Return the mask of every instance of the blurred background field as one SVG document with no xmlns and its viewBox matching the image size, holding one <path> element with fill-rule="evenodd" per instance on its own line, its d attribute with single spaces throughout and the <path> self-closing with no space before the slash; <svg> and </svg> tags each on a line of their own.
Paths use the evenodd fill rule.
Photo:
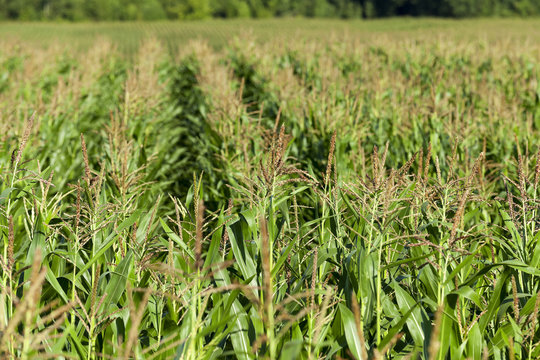
<svg viewBox="0 0 540 360">
<path fill-rule="evenodd" d="M 108 39 L 124 53 L 133 54 L 144 38 L 155 38 L 168 46 L 170 50 L 175 50 L 193 40 L 204 40 L 214 47 L 224 47 L 232 37 L 248 34 L 255 40 L 264 41 L 271 39 L 281 39 L 286 42 L 292 38 L 297 39 L 329 41 L 341 41 L 354 40 L 368 43 L 374 37 L 388 36 L 392 41 L 399 41 L 415 39 L 422 40 L 450 39 L 475 40 L 500 40 L 526 42 L 536 42 L 540 37 L 540 20 L 536 19 L 433 19 L 401 18 L 372 20 L 368 21 L 352 20 L 289 18 L 285 19 L 236 19 L 175 22 L 171 21 L 151 22 L 100 22 L 96 23 L 6 22 L 0 23 L 0 40 L 5 41 L 15 41 L 23 46 L 46 47 L 55 44 L 71 49 L 87 49 L 98 39 Z"/>
</svg>

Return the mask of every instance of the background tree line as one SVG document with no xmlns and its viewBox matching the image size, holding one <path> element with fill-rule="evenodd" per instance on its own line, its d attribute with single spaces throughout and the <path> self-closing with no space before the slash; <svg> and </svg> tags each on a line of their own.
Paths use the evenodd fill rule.
<svg viewBox="0 0 540 360">
<path fill-rule="evenodd" d="M 0 0 L 0 19 L 29 20 L 57 20 L 62 19 L 71 21 L 86 20 L 139 20 L 223 18 L 246 17 L 258 18 L 288 16 L 359 18 L 369 18 L 406 15 L 415 16 L 469 17 L 480 16 L 531 16 L 540 14 L 540 0 L 370 0 Z"/>
</svg>

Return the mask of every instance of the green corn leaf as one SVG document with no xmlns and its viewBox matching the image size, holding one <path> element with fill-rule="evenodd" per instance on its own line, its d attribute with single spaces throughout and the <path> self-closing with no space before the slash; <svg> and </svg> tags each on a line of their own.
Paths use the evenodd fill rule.
<svg viewBox="0 0 540 360">
<path fill-rule="evenodd" d="M 126 286 L 129 274 L 130 273 L 133 261 L 133 255 L 132 251 L 128 251 L 124 259 L 123 258 L 112 273 L 109 281 L 104 291 L 106 295 L 103 305 L 104 309 L 108 309 L 110 305 L 116 304 L 124 293 Z"/>
<path fill-rule="evenodd" d="M 483 333 L 486 329 L 489 323 L 495 320 L 495 316 L 501 303 L 501 293 L 503 289 L 506 284 L 506 281 L 509 276 L 509 271 L 504 271 L 499 277 L 494 290 L 489 301 L 488 306 L 484 315 L 480 318 L 479 323 L 480 331 Z"/>
<path fill-rule="evenodd" d="M 365 360 L 362 356 L 363 350 L 358 336 L 358 332 L 355 321 L 354 315 L 344 304 L 339 304 L 339 308 L 347 342 L 349 348 L 351 352 L 357 360 Z"/>
<path fill-rule="evenodd" d="M 414 309 L 408 317 L 406 323 L 411 335 L 415 342 L 417 346 L 422 346 L 426 340 L 424 332 L 422 325 L 423 321 L 422 318 L 422 314 L 420 308 L 416 307 L 417 303 L 397 282 L 393 282 L 393 288 L 394 288 L 398 305 L 403 316 L 410 310 L 408 309 Z"/>
<path fill-rule="evenodd" d="M 303 346 L 303 341 L 301 340 L 290 340 L 283 345 L 283 350 L 282 348 L 280 359 L 285 360 L 294 360 L 298 359 Z"/>
<path fill-rule="evenodd" d="M 467 357 L 473 360 L 481 360 L 483 352 L 483 337 L 478 323 L 475 323 L 469 331 L 467 335 L 468 338 L 467 343 Z"/>
</svg>

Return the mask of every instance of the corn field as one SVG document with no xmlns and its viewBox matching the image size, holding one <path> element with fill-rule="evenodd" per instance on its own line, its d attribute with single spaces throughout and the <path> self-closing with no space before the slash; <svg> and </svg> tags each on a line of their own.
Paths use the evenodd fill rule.
<svg viewBox="0 0 540 360">
<path fill-rule="evenodd" d="M 236 34 L 217 47 L 202 39 L 173 46 L 162 38 L 144 36 L 128 56 L 106 36 L 75 52 L 64 44 L 31 45 L 24 41 L 0 40 L 0 267 L 0 357 L 12 359 L 439 359 L 540 359 L 540 32 L 498 29 L 486 36 L 460 35 L 458 22 L 447 29 L 416 31 L 409 39 L 402 31 L 333 34 L 259 40 L 255 34 Z"/>
</svg>

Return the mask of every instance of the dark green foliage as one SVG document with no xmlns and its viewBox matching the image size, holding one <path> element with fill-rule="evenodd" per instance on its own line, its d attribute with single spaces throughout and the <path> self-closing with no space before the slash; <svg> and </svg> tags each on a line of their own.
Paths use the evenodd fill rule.
<svg viewBox="0 0 540 360">
<path fill-rule="evenodd" d="M 220 166 L 216 155 L 223 142 L 220 135 L 207 123 L 207 100 L 198 83 L 199 65 L 198 60 L 190 55 L 180 61 L 179 65 L 173 65 L 164 70 L 162 74 L 168 82 L 171 107 L 170 113 L 172 117 L 163 121 L 161 129 L 168 145 L 161 157 L 160 181 L 170 184 L 167 188 L 169 193 L 185 196 L 191 187 L 196 176 L 204 174 L 204 185 L 213 192 L 205 199 L 210 207 L 215 206 L 214 202 L 227 197 L 228 190 L 224 185 L 222 176 L 223 172 L 217 171 Z"/>
<path fill-rule="evenodd" d="M 237 86 L 242 89 L 242 98 L 247 107 L 248 112 L 262 112 L 261 116 L 268 124 L 272 124 L 279 112 L 279 105 L 277 97 L 269 91 L 268 86 L 269 81 L 259 74 L 256 70 L 256 63 L 247 59 L 245 55 L 231 50 L 229 60 L 235 76 L 238 80 Z"/>
<path fill-rule="evenodd" d="M 342 18 L 367 18 L 397 16 L 431 16 L 454 17 L 499 16 L 530 16 L 540 14 L 540 0 L 443 0 L 439 1 L 423 0 L 257 0 L 87 0 L 0 0 L 0 19 L 37 20 L 52 20 L 63 19 L 73 21 L 88 19 L 95 20 L 147 20 L 170 19 L 203 19 L 213 17 L 223 17 L 227 18 L 246 17 L 262 18 L 276 16 L 335 17 Z"/>
</svg>

